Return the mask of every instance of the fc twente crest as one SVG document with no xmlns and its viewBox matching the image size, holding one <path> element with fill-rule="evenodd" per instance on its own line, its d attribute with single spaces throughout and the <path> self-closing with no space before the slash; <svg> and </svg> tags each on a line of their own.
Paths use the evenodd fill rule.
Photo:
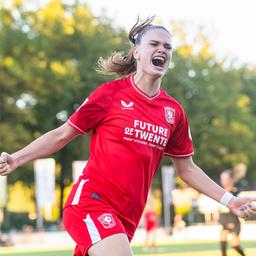
<svg viewBox="0 0 256 256">
<path fill-rule="evenodd" d="M 114 227 L 116 224 L 114 219 L 110 213 L 105 213 L 101 215 L 98 219 L 106 230 L 107 229 Z"/>
<path fill-rule="evenodd" d="M 174 124 L 175 120 L 175 109 L 170 107 L 164 107 L 165 112 L 165 116 L 166 120 L 169 124 Z"/>
</svg>

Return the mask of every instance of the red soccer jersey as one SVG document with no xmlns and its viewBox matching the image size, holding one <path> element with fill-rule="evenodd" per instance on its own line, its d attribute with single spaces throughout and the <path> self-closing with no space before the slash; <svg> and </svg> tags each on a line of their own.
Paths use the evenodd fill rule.
<svg viewBox="0 0 256 256">
<path fill-rule="evenodd" d="M 118 215 L 125 223 L 127 233 L 132 237 L 139 221 L 144 208 L 152 179 L 158 167 L 163 154 L 173 157 L 188 157 L 193 155 L 193 147 L 189 130 L 188 122 L 182 106 L 162 89 L 154 96 L 150 97 L 145 94 L 136 86 L 132 77 L 129 77 L 109 82 L 100 86 L 91 94 L 74 114 L 69 118 L 68 123 L 84 135 L 92 129 L 90 148 L 90 157 L 86 166 L 83 172 L 83 178 L 90 181 L 85 184 L 89 189 L 99 195 L 101 199 L 109 204 L 116 210 Z M 67 200 L 67 204 L 72 203 Z"/>
</svg>

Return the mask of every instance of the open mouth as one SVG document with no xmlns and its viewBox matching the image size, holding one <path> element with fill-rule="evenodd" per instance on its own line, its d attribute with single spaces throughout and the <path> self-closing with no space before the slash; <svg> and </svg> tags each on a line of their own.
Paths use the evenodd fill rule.
<svg viewBox="0 0 256 256">
<path fill-rule="evenodd" d="M 157 67 L 164 67 L 165 62 L 165 58 L 161 56 L 155 56 L 154 58 L 153 56 L 152 63 L 153 65 Z"/>
</svg>

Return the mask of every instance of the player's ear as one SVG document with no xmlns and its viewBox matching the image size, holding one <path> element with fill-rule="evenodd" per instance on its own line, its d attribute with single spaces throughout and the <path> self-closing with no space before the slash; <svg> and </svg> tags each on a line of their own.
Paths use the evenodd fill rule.
<svg viewBox="0 0 256 256">
<path fill-rule="evenodd" d="M 139 58 L 139 50 L 137 46 L 135 46 L 133 50 L 133 56 L 135 60 L 138 60 Z"/>
</svg>

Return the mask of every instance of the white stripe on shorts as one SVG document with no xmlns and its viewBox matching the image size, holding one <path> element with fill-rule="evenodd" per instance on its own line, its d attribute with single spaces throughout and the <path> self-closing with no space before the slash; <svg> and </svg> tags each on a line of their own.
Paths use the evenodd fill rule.
<svg viewBox="0 0 256 256">
<path fill-rule="evenodd" d="M 89 181 L 89 179 L 83 180 L 83 178 L 80 182 L 80 184 L 79 184 L 74 197 L 72 202 L 71 205 L 77 205 L 79 203 L 80 197 L 82 190 L 84 184 Z"/>
<path fill-rule="evenodd" d="M 92 243 L 93 244 L 101 240 L 101 238 L 97 228 L 94 223 L 89 214 L 87 214 L 86 218 L 83 220 L 86 224 L 88 230 Z"/>
</svg>

